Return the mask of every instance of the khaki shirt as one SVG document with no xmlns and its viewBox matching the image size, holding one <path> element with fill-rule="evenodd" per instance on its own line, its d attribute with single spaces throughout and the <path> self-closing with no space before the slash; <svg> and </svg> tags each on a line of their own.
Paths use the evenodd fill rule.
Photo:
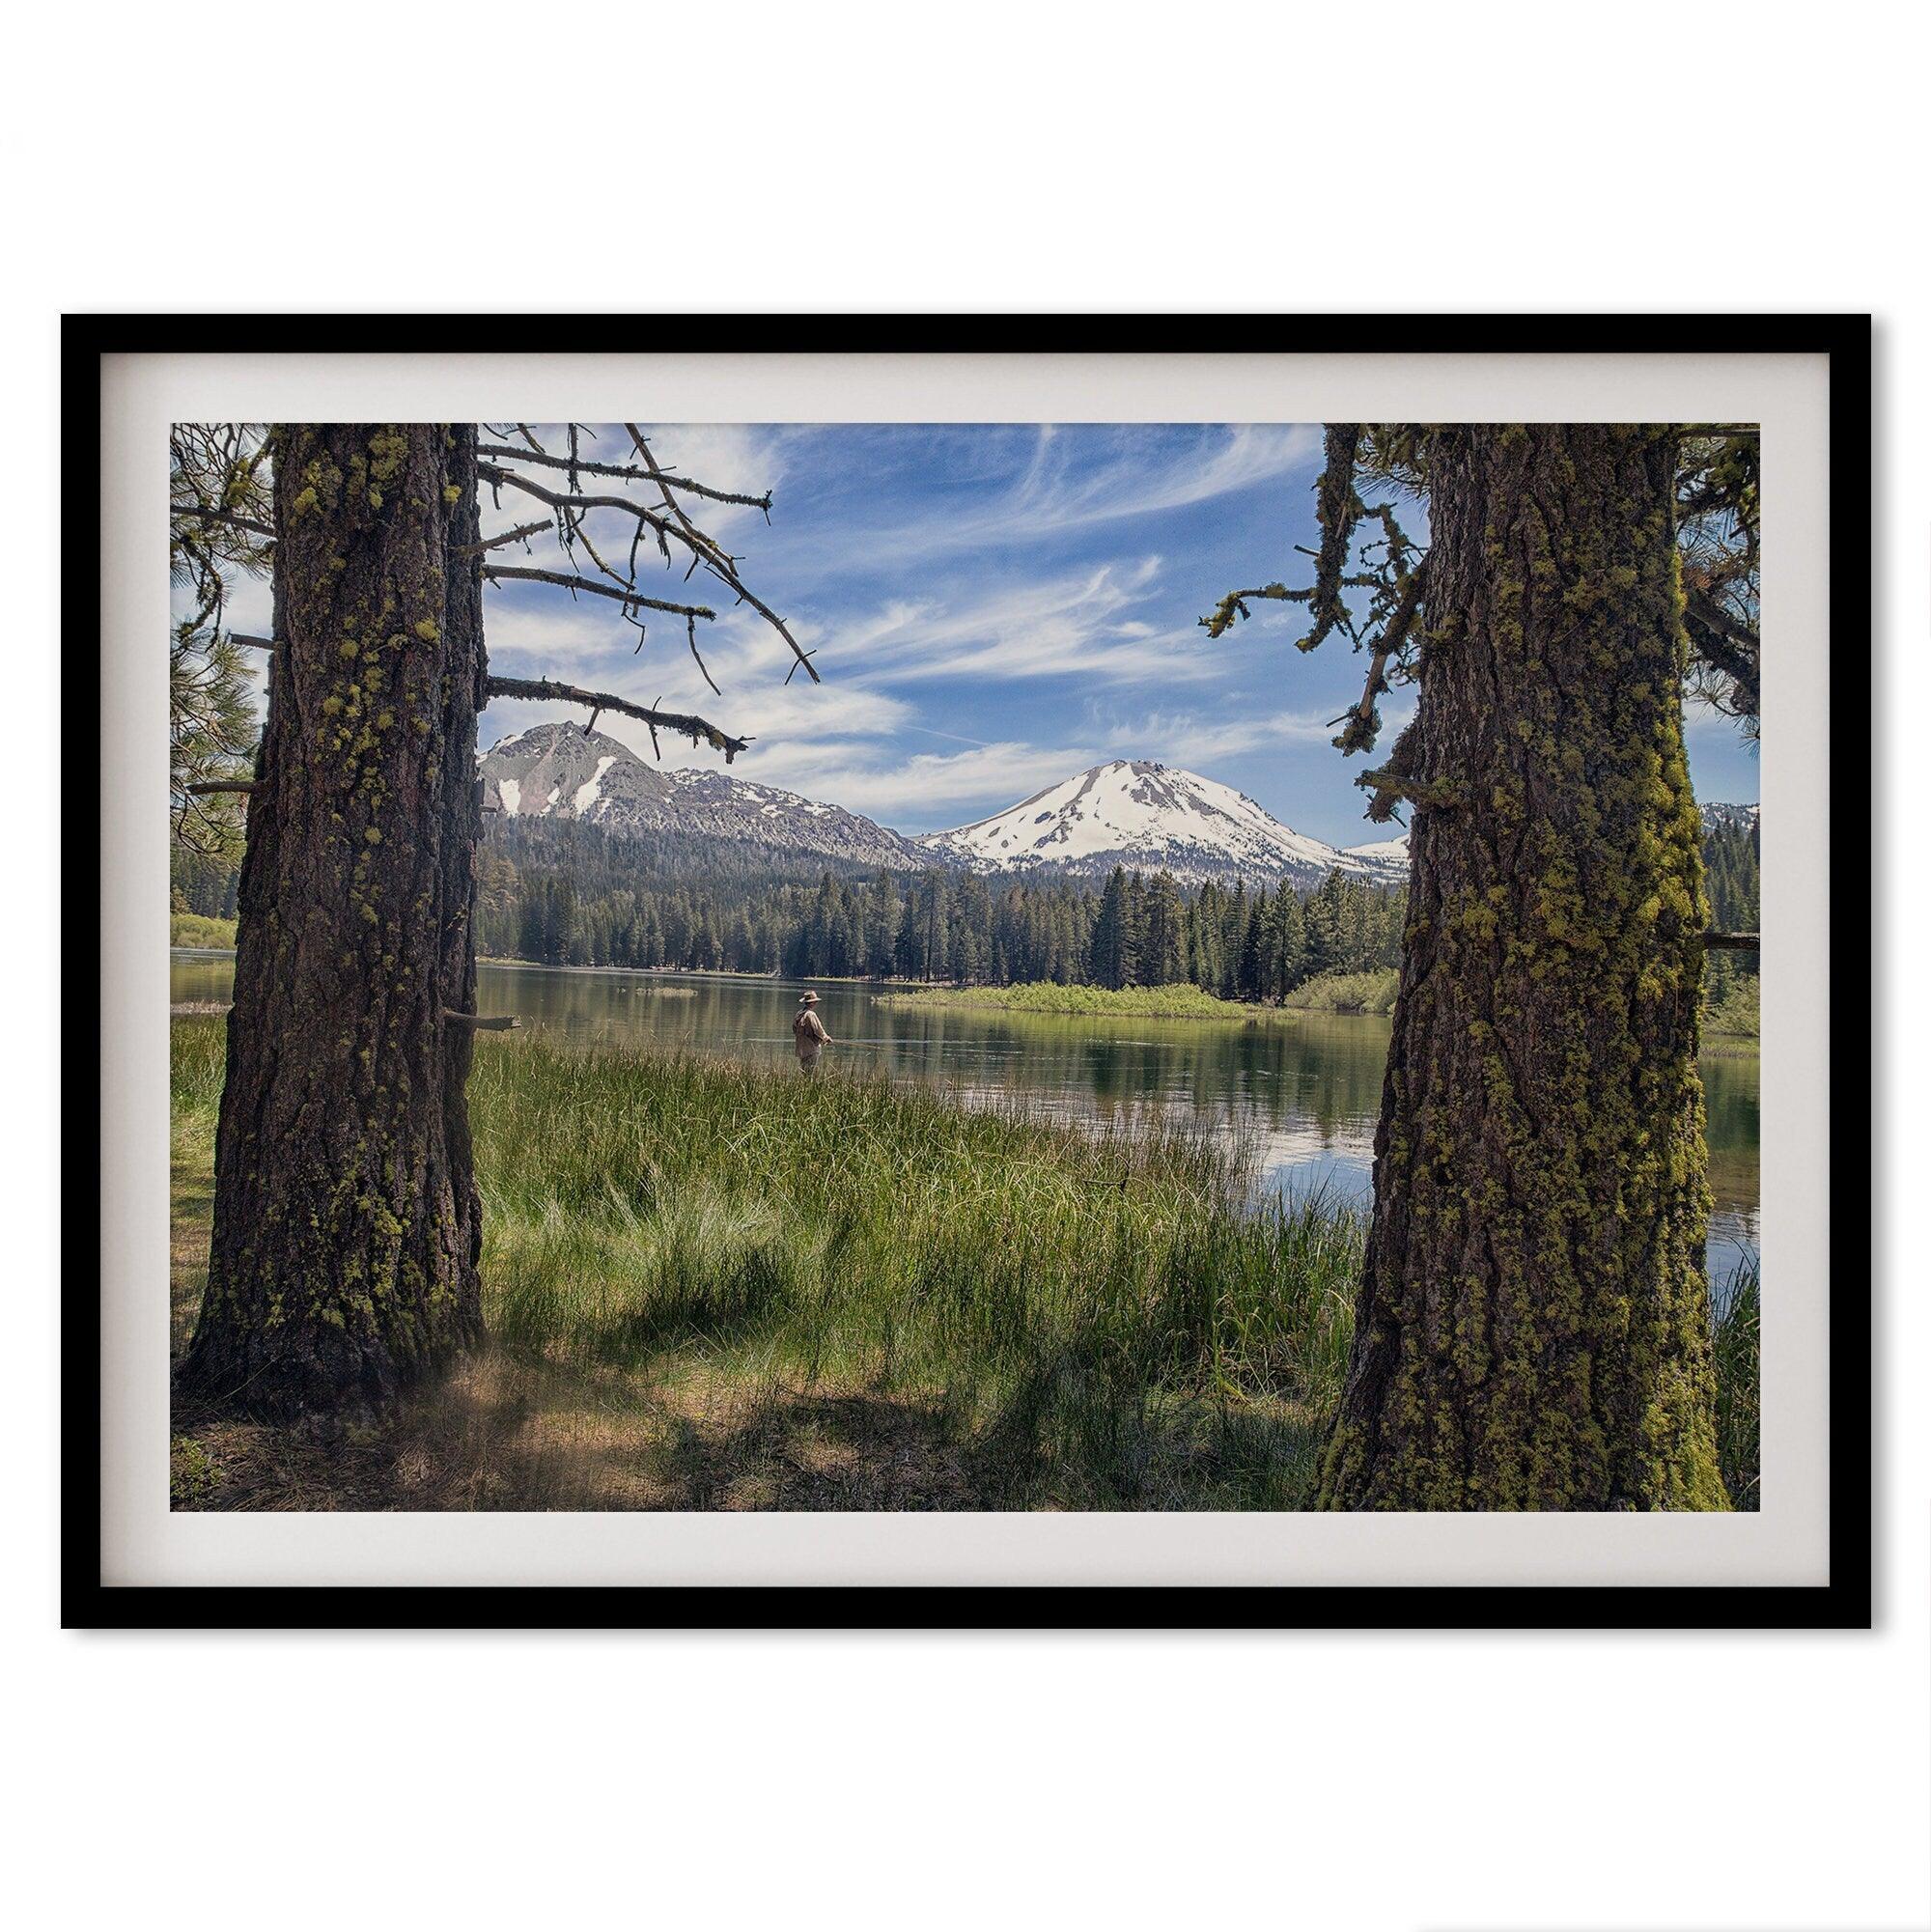
<svg viewBox="0 0 1931 1932">
<path fill-rule="evenodd" d="M 793 1026 L 797 1054 L 801 1063 L 808 1064 L 815 1061 L 823 1045 L 826 1043 L 829 1037 L 815 1011 L 807 1007 L 795 1016 Z"/>
</svg>

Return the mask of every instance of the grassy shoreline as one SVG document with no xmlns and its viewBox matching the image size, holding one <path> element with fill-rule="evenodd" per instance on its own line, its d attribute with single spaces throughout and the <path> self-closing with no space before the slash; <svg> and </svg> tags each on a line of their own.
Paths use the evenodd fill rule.
<svg viewBox="0 0 1931 1932">
<path fill-rule="evenodd" d="M 1039 982 L 1008 986 L 950 987 L 875 994 L 873 1003 L 901 1011 L 981 1009 L 1052 1016 L 1183 1019 L 1200 1019 L 1245 1023 L 1275 1022 L 1286 1017 L 1279 1008 L 1226 1000 L 1189 984 L 1112 990 L 1084 985 Z"/>
<path fill-rule="evenodd" d="M 909 1010 L 982 1009 L 1053 1016 L 1141 1019 L 1185 1019 L 1253 1024 L 1284 1023 L 1306 1012 L 1386 1017 L 1392 1009 L 1399 973 L 1391 968 L 1361 973 L 1319 975 L 1300 985 L 1278 1004 L 1227 1000 L 1189 983 L 1113 990 L 1087 985 L 1039 982 L 1003 986 L 936 988 L 877 995 L 874 1003 Z"/>
<path fill-rule="evenodd" d="M 237 921 L 232 918 L 223 918 L 178 911 L 171 913 L 170 947 L 196 950 L 232 950 L 236 944 Z"/>
<path fill-rule="evenodd" d="M 1299 1509 L 1308 1503 L 1320 1439 L 1345 1371 L 1363 1226 L 1357 1212 L 1317 1201 L 1254 1200 L 1242 1153 L 1222 1139 L 1154 1127 L 1082 1133 L 1014 1105 L 971 1109 L 926 1088 L 513 1036 L 480 1041 L 469 1093 L 486 1227 L 483 1272 L 490 1345 L 379 1427 L 334 1442 L 190 1412 L 176 1414 L 175 1498 L 184 1508 Z M 175 1349 L 183 1347 L 205 1277 L 224 1026 L 216 1019 L 173 1022 L 173 1303 Z M 1754 1294 L 1749 1326 L 1728 1316 L 1719 1333 L 1727 1469 L 1754 1493 Z"/>
<path fill-rule="evenodd" d="M 1116 990 L 1041 982 L 1005 986 L 958 987 L 856 977 L 816 976 L 810 984 L 888 988 L 873 995 L 875 1004 L 905 1010 L 972 1009 L 1078 1018 L 1176 1019 L 1248 1024 L 1282 1023 L 1305 1013 L 1382 1018 L 1391 1016 L 1398 983 L 1397 969 L 1385 968 L 1362 973 L 1318 975 L 1291 991 L 1278 1005 L 1227 1000 L 1189 984 Z M 1704 1015 L 1703 1052 L 1727 1057 L 1749 1056 L 1760 1050 L 1754 981 Z M 782 975 L 715 970 L 552 965 L 505 957 L 483 956 L 478 964 L 508 969 L 672 979 L 714 979 L 749 984 L 787 984 Z M 235 921 L 173 914 L 171 947 L 200 951 L 233 950 Z"/>
</svg>

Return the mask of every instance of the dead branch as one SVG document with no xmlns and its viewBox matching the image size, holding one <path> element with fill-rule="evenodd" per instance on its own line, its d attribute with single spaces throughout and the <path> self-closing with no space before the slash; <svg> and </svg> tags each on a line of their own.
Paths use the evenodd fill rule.
<svg viewBox="0 0 1931 1932">
<path fill-rule="evenodd" d="M 1222 599 L 1212 615 L 1196 621 L 1208 630 L 1210 638 L 1219 638 L 1237 618 L 1246 619 L 1250 614 L 1245 605 L 1250 601 L 1264 600 L 1307 602 L 1312 597 L 1312 589 L 1295 590 L 1277 582 L 1269 585 L 1233 592 Z"/>
<path fill-rule="evenodd" d="M 594 509 L 604 509 L 630 516 L 657 538 L 660 553 L 669 561 L 668 539 L 674 537 L 691 550 L 694 564 L 720 561 L 728 567 L 736 561 L 684 518 L 678 524 L 625 497 L 551 491 L 535 482 L 494 465 L 479 464 L 478 475 L 496 489 L 507 486 L 543 502 L 554 512 L 560 531 L 568 531 L 568 542 L 582 541 L 599 566 L 615 582 L 625 586 L 634 582 L 634 547 L 632 572 L 628 578 L 602 560 L 582 528 L 581 516 Z M 531 532 L 552 527 L 550 523 L 537 523 L 521 527 Z"/>
<path fill-rule="evenodd" d="M 543 449 L 525 426 L 518 426 L 531 449 L 493 444 L 479 446 L 480 461 L 477 474 L 498 491 L 506 485 L 542 502 L 555 514 L 558 540 L 568 552 L 579 542 L 611 587 L 578 575 L 485 566 L 485 575 L 516 576 L 594 591 L 632 608 L 652 608 L 686 615 L 693 657 L 714 691 L 715 687 L 696 647 L 691 617 L 715 618 L 708 607 L 678 604 L 646 597 L 637 590 L 637 552 L 647 531 L 666 563 L 670 562 L 670 543 L 674 538 L 691 556 L 686 581 L 701 567 L 776 630 L 793 652 L 792 676 L 801 664 L 814 683 L 822 680 L 783 618 L 742 581 L 736 557 L 693 521 L 675 493 L 680 490 L 714 501 L 756 508 L 770 516 L 770 492 L 759 497 L 714 490 L 665 470 L 656 460 L 636 424 L 625 424 L 641 461 L 636 464 L 599 463 L 579 455 L 576 425 L 571 425 L 569 456 L 553 456 Z M 584 523 L 593 509 L 630 516 L 634 522 L 628 572 L 617 571 L 599 554 Z M 617 495 L 587 493 L 579 485 L 583 475 L 611 476 L 656 486 L 661 510 Z M 565 473 L 568 490 L 551 490 L 504 464 L 538 462 Z"/>
<path fill-rule="evenodd" d="M 170 505 L 170 517 L 191 517 L 201 520 L 222 524 L 271 540 L 276 534 L 271 526 L 231 512 L 193 505 L 175 503 Z"/>
<path fill-rule="evenodd" d="M 598 692 L 546 679 L 530 680 L 492 675 L 487 680 L 489 695 L 538 701 L 555 701 L 582 705 L 597 713 L 611 711 L 639 719 L 652 729 L 653 741 L 659 726 L 688 738 L 693 744 L 704 742 L 722 752 L 728 765 L 751 741 L 730 736 L 701 717 L 642 706 L 611 693 Z"/>
<path fill-rule="evenodd" d="M 1686 594 L 1686 619 L 1699 657 L 1736 685 L 1741 704 L 1753 716 L 1760 703 L 1760 639 L 1756 630 L 1731 614 L 1715 597 L 1693 588 Z"/>
<path fill-rule="evenodd" d="M 1376 639 L 1360 704 L 1344 715 L 1346 721 L 1341 732 L 1331 742 L 1346 755 L 1372 748 L 1380 732 L 1380 717 L 1375 699 L 1388 689 L 1385 669 L 1391 658 L 1399 658 L 1419 611 L 1424 591 L 1426 561 L 1410 573 L 1401 589 L 1395 608 Z"/>
<path fill-rule="evenodd" d="M 557 469 L 639 481 L 654 480 L 653 473 L 635 465 L 611 464 L 551 456 L 532 440 L 530 451 L 508 446 L 478 443 L 478 457 L 537 462 Z M 760 497 L 715 490 L 687 477 L 672 476 L 663 479 L 674 489 L 719 503 L 753 508 L 769 514 L 773 498 L 769 490 Z"/>
<path fill-rule="evenodd" d="M 470 554 L 482 553 L 548 530 L 553 526 L 548 519 L 538 519 L 486 539 L 475 545 L 461 546 L 460 553 Z"/>
<path fill-rule="evenodd" d="M 715 619 L 716 612 L 707 606 L 686 604 L 651 598 L 617 584 L 603 584 L 585 576 L 541 569 L 485 564 L 482 574 L 490 581 L 506 579 L 539 581 L 603 597 L 631 607 L 648 608 L 690 618 Z"/>
<path fill-rule="evenodd" d="M 1449 810 L 1467 801 L 1467 788 L 1457 781 L 1446 779 L 1424 780 L 1402 772 L 1392 761 L 1386 766 L 1360 773 L 1354 783 L 1373 794 L 1366 816 L 1377 823 L 1385 823 L 1392 817 L 1395 804 L 1403 801 L 1419 810 Z"/>
</svg>

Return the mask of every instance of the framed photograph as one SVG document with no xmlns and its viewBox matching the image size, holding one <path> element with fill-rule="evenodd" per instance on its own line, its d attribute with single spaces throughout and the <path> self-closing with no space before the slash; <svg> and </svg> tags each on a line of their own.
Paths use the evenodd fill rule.
<svg viewBox="0 0 1931 1932">
<path fill-rule="evenodd" d="M 105 785 L 66 848 L 78 994 L 66 1002 L 69 1171 L 100 1173 L 97 1226 L 73 1188 L 65 1286 L 65 1618 L 79 1626 L 1863 1626 L 1871 1614 L 1868 902 L 1831 883 L 1858 783 L 1833 782 L 1833 693 L 1870 653 L 1870 350 L 1866 317 L 68 319 L 65 547 L 69 686 L 98 688 Z"/>
</svg>

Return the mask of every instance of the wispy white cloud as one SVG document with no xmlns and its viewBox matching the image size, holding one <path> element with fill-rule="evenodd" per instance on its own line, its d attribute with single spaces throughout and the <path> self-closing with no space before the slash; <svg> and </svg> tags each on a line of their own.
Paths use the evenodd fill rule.
<svg viewBox="0 0 1931 1932">
<path fill-rule="evenodd" d="M 1153 714 L 1118 721 L 1105 733 L 1106 747 L 1123 755 L 1179 765 L 1211 767 L 1215 761 L 1234 757 L 1271 744 L 1318 743 L 1332 738 L 1335 728 L 1324 714 L 1282 711 L 1208 719 L 1191 714 Z"/>
<path fill-rule="evenodd" d="M 514 618 L 486 605 L 486 630 L 492 667 L 516 676 L 554 675 L 586 687 L 612 691 L 644 705 L 701 715 L 736 735 L 757 741 L 740 774 L 780 784 L 762 769 L 781 745 L 808 747 L 835 740 L 888 738 L 917 721 L 912 702 L 863 681 L 843 680 L 814 685 L 800 673 L 786 685 L 791 651 L 756 613 L 737 610 L 714 626 L 700 627 L 700 649 L 719 690 L 714 693 L 691 658 L 682 624 L 672 619 L 653 620 L 640 652 L 622 619 L 571 608 L 563 593 L 555 592 L 561 607 L 550 611 L 519 602 Z M 606 727 L 649 756 L 648 733 L 641 724 L 620 732 L 612 716 Z M 490 732 L 496 732 L 502 701 L 490 707 Z M 666 740 L 666 763 L 688 762 L 673 758 Z"/>
<path fill-rule="evenodd" d="M 1025 468 L 1015 480 L 964 507 L 956 498 L 912 491 L 898 518 L 869 521 L 848 533 L 853 546 L 877 566 L 900 569 L 950 552 L 1047 543 L 1115 521 L 1175 512 L 1279 477 L 1309 464 L 1319 449 L 1319 429 L 1301 425 L 1201 426 L 1194 447 L 1174 452 L 1171 426 L 1124 426 L 1110 431 L 1069 435 L 1053 425 L 1040 425 Z M 1095 433 L 1105 437 L 1105 449 L 1096 452 Z"/>
<path fill-rule="evenodd" d="M 1157 586 L 1161 559 L 1151 555 L 970 595 L 896 600 L 848 625 L 826 628 L 824 662 L 851 675 L 909 682 L 955 678 L 1027 679 L 1073 675 L 1122 683 L 1185 681 L 1214 675 L 1212 660 L 1188 647 L 1198 641 L 1191 630 L 1171 633 L 1128 613 L 1145 602 Z"/>
<path fill-rule="evenodd" d="M 1335 717 L 1339 705 L 1313 708 L 1209 714 L 1189 710 L 1106 714 L 1096 709 L 1089 718 L 1090 735 L 1112 754 L 1191 768 L 1211 776 L 1222 763 L 1274 747 L 1295 752 L 1306 747 L 1338 758 L 1329 748 L 1338 729 Z M 1383 697 L 1380 744 L 1386 746 L 1413 716 L 1414 694 L 1404 691 Z"/>
<path fill-rule="evenodd" d="M 774 529 L 753 509 L 691 503 L 700 523 L 746 554 L 746 577 L 781 607 L 826 680 L 818 686 L 798 672 L 783 638 L 702 574 L 685 583 L 682 554 L 668 571 L 645 545 L 645 593 L 717 607 L 717 621 L 697 627 L 714 692 L 690 656 L 681 619 L 650 615 L 643 644 L 613 603 L 548 586 L 511 582 L 485 590 L 486 635 L 493 668 L 518 676 L 548 676 L 706 717 L 754 742 L 733 774 L 839 803 L 907 829 L 927 829 L 981 818 L 1109 755 L 1151 757 L 1208 770 L 1245 752 L 1331 737 L 1325 718 L 1276 708 L 1226 715 L 1227 655 L 1204 648 L 1191 602 L 1153 546 L 1159 525 L 1127 526 L 1266 482 L 1314 459 L 1315 432 L 1293 427 L 995 429 L 977 440 L 957 430 L 919 433 L 897 446 L 873 432 L 827 443 L 822 427 L 682 425 L 648 429 L 658 461 L 728 491 L 778 491 Z M 588 531 L 604 559 L 623 568 L 630 557 L 631 519 L 599 511 Z M 565 710 L 497 701 L 484 719 L 484 742 Z M 588 558 L 564 556 L 547 530 L 498 560 L 590 572 Z M 536 500 L 508 490 L 483 509 L 486 534 L 543 515 Z M 237 624 L 268 629 L 266 584 L 238 586 Z M 607 712 L 599 727 L 651 757 L 647 728 Z M 629 461 L 629 439 L 618 425 L 584 452 L 598 461 Z M 715 756 L 664 738 L 664 764 L 716 769 Z M 1159 708 L 1139 717 L 1102 714 L 1093 698 L 1147 701 L 1158 692 Z M 534 427 L 554 452 L 566 446 L 555 426 Z M 943 446 L 949 462 L 920 464 Z"/>
<path fill-rule="evenodd" d="M 744 776 L 837 803 L 900 830 L 941 829 L 1003 807 L 1098 761 L 1091 747 L 1044 746 L 1019 742 L 987 744 L 959 752 L 894 758 L 878 742 L 836 742 L 812 745 L 793 742 L 778 747 L 752 771 L 748 758 L 740 769 Z"/>
<path fill-rule="evenodd" d="M 543 675 L 545 670 L 573 679 L 583 669 L 627 667 L 631 660 L 684 641 L 677 620 L 658 620 L 645 634 L 643 654 L 638 652 L 639 635 L 622 617 L 617 606 L 589 597 L 574 600 L 561 589 L 550 587 L 509 594 L 486 587 L 484 602 L 486 642 L 492 668 L 519 676 Z"/>
<path fill-rule="evenodd" d="M 1231 425 L 1204 434 L 1198 449 L 1181 461 L 1149 461 L 1146 432 L 1127 428 L 1116 433 L 1117 451 L 1097 464 L 1084 450 L 1076 463 L 1054 426 L 1041 426 L 1033 461 L 1020 485 L 994 513 L 1013 523 L 1013 534 L 1050 533 L 1129 517 L 1173 511 L 1254 485 L 1309 463 L 1319 448 L 1320 431 L 1308 425 Z"/>
<path fill-rule="evenodd" d="M 1161 559 L 1147 556 L 1032 578 L 894 598 L 850 615 L 814 612 L 798 617 L 792 628 L 825 672 L 822 686 L 795 674 L 789 647 L 757 613 L 738 608 L 700 630 L 700 649 L 723 695 L 714 694 L 696 669 L 676 620 L 655 619 L 641 655 L 622 618 L 558 593 L 520 586 L 490 593 L 487 608 L 492 662 L 524 675 L 540 675 L 546 661 L 572 680 L 703 714 L 755 742 L 735 768 L 738 775 L 841 804 L 893 825 L 922 830 L 984 815 L 1099 760 L 1098 739 L 1047 744 L 1016 732 L 987 739 L 947 729 L 948 714 L 920 700 L 937 682 L 966 680 L 988 689 L 1057 676 L 1076 676 L 1090 687 L 1124 689 L 1153 682 L 1168 688 L 1215 674 L 1192 630 L 1171 636 L 1136 614 L 1157 589 Z M 1198 756 L 1206 727 L 1195 724 L 1162 753 L 1133 745 L 1136 755 Z M 606 715 L 602 726 L 649 757 L 649 736 L 640 724 Z M 706 766 L 715 761 L 666 738 L 665 765 Z M 491 708 L 487 738 L 522 725 L 523 714 L 499 705 Z M 915 736 L 932 736 L 961 748 L 909 751 Z"/>
</svg>

